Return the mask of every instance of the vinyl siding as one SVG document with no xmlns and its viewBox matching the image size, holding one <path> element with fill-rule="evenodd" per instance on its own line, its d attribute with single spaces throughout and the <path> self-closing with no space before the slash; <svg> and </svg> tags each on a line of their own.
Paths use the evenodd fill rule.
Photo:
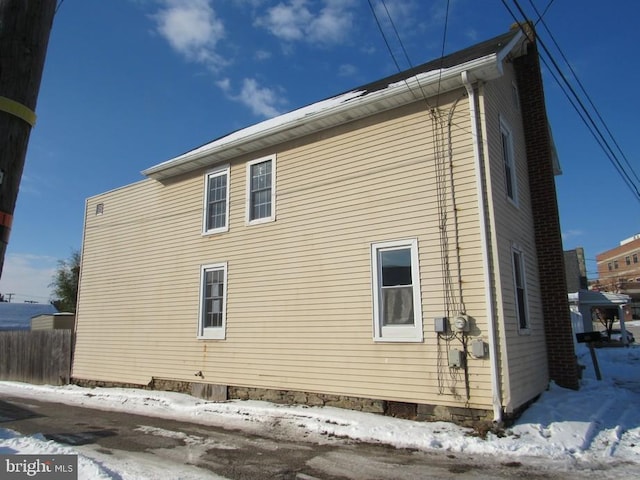
<svg viewBox="0 0 640 480">
<path fill-rule="evenodd" d="M 511 90 L 515 78 L 511 64 L 506 63 L 504 77 L 485 85 L 485 116 L 492 197 L 492 222 L 495 239 L 494 252 L 500 287 L 497 292 L 497 296 L 501 343 L 501 366 L 504 402 L 508 412 L 541 393 L 548 385 L 548 372 L 541 297 L 539 287 L 538 267 L 531 207 L 523 129 L 520 113 L 512 101 Z M 512 245 L 517 246 L 523 253 L 525 262 L 526 288 L 528 299 L 529 330 L 525 332 L 520 331 L 516 314 L 512 253 Z M 517 183 L 518 206 L 507 198 L 500 129 L 500 117 L 511 127 Z"/>
<path fill-rule="evenodd" d="M 445 315 L 437 189 L 435 179 L 433 122 L 424 103 L 418 103 L 250 155 L 230 162 L 230 215 L 228 232 L 202 236 L 204 170 L 160 183 L 150 179 L 88 199 L 73 376 L 77 378 L 146 384 L 154 377 L 190 381 L 200 369 L 206 383 L 307 391 L 431 404 L 466 405 L 464 372 L 451 373 L 446 366 L 448 347 L 463 348 L 459 342 L 437 341 L 432 318 Z M 461 288 L 467 312 L 474 320 L 473 338 L 487 336 L 473 152 L 467 99 L 460 90 L 440 100 L 446 116 L 454 108 L 451 133 L 454 165 L 447 166 L 444 180 L 451 274 L 456 292 Z M 370 247 L 373 242 L 418 238 L 423 310 L 424 341 L 420 343 L 374 343 Z M 226 338 L 222 340 L 197 340 L 200 265 L 228 262 Z M 257 225 L 245 225 L 246 162 L 270 154 L 277 154 L 276 221 Z M 470 407 L 491 408 L 490 367 L 487 359 L 469 359 Z M 104 203 L 104 215 L 95 216 L 95 203 Z M 458 287 L 458 269 L 463 283 Z"/>
</svg>

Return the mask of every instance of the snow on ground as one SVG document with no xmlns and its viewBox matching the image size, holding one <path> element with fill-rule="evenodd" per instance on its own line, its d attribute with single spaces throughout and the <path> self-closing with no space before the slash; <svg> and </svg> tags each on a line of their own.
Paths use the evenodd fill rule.
<svg viewBox="0 0 640 480">
<path fill-rule="evenodd" d="M 0 381 L 0 394 L 137 414 L 209 425 L 248 430 L 277 423 L 285 427 L 290 438 L 319 438 L 323 435 L 332 435 L 404 448 L 518 457 L 519 461 L 530 456 L 572 462 L 629 462 L 640 465 L 640 370 L 640 344 L 626 348 L 605 348 L 595 350 L 604 380 L 597 381 L 588 348 L 578 345 L 579 362 L 586 367 L 579 392 L 552 385 L 501 437 L 489 433 L 485 439 L 470 435 L 471 430 L 444 422 L 417 422 L 328 407 L 287 406 L 255 401 L 234 401 L 215 403 L 176 393 L 114 388 L 82 388 L 75 386 L 52 387 Z M 116 458 L 90 458 L 85 451 L 78 458 L 79 478 L 104 479 L 122 478 L 127 479 L 149 478 L 149 465 L 133 465 L 130 460 L 120 461 Z M 79 454 L 74 448 L 48 441 L 41 436 L 24 436 L 12 431 L 0 428 L 0 453 Z M 178 478 L 196 478 L 187 466 L 181 466 Z"/>
</svg>

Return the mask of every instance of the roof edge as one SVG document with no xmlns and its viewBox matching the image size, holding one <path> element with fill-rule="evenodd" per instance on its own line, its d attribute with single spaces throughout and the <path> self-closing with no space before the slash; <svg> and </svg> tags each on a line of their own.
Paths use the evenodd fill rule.
<svg viewBox="0 0 640 480">
<path fill-rule="evenodd" d="M 462 86 L 461 73 L 467 70 L 474 81 L 495 79 L 503 75 L 503 61 L 523 41 L 524 35 L 520 31 L 509 42 L 494 53 L 454 65 L 448 68 L 426 71 L 390 84 L 385 88 L 367 93 L 361 87 L 311 104 L 231 133 L 183 154 L 141 171 L 144 176 L 157 180 L 161 180 L 206 166 L 211 166 L 237 155 L 248 153 L 308 134 L 311 127 L 315 126 L 317 131 L 333 127 L 423 99 L 432 98 L 436 95 L 422 95 L 431 86 L 438 84 L 438 95 Z M 219 157 L 203 162 L 204 157 L 214 156 Z M 346 111 L 350 111 L 350 115 L 342 116 Z"/>
</svg>

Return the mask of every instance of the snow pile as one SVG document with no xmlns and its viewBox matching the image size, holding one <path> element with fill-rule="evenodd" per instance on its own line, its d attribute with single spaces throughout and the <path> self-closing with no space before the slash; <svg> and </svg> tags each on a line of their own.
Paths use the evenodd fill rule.
<svg viewBox="0 0 640 480">
<path fill-rule="evenodd" d="M 328 407 L 287 406 L 254 401 L 209 402 L 181 394 L 130 389 L 120 389 L 40 386 L 0 381 L 0 394 L 115 411 L 123 411 L 150 416 L 261 433 L 322 442 L 326 437 L 337 436 L 407 448 L 517 457 L 534 457 L 572 462 L 629 462 L 640 464 L 640 409 L 634 407 L 640 403 L 640 346 L 634 345 L 628 348 L 604 348 L 596 351 L 604 380 L 597 382 L 587 347 L 580 345 L 578 351 L 580 363 L 586 367 L 580 391 L 572 391 L 553 385 L 534 403 L 514 425 L 499 436 L 490 433 L 484 438 L 473 435 L 471 430 L 446 422 L 417 422 Z M 78 453 L 73 450 L 37 436 L 22 436 L 14 432 L 0 429 L 0 453 Z M 113 478 L 113 464 L 107 468 L 80 454 L 79 467 L 81 478 Z"/>
<path fill-rule="evenodd" d="M 34 454 L 41 455 L 45 454 L 56 455 L 75 455 L 79 453 L 72 448 L 64 446 L 52 441 L 46 440 L 42 435 L 23 436 L 16 432 L 6 429 L 0 429 L 0 454 Z M 78 478 L 84 479 L 107 480 L 113 479 L 114 477 L 107 468 L 103 467 L 94 461 L 82 455 L 78 455 Z"/>
</svg>

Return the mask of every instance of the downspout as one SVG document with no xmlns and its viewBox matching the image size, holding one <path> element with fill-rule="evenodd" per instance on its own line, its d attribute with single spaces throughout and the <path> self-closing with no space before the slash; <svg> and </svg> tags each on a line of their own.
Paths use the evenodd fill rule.
<svg viewBox="0 0 640 480">
<path fill-rule="evenodd" d="M 489 245 L 487 235 L 487 221 L 485 205 L 481 158 L 481 140 L 478 130 L 478 119 L 476 107 L 476 95 L 473 87 L 468 77 L 468 71 L 461 72 L 462 82 L 468 92 L 471 126 L 472 132 L 477 194 L 478 198 L 482 257 L 485 287 L 485 300 L 487 307 L 487 317 L 489 342 L 488 343 L 490 359 L 491 373 L 492 399 L 494 417 L 493 421 L 498 423 L 502 421 L 502 412 L 497 345 L 497 334 L 495 326 L 495 318 L 494 299 L 489 258 Z"/>
</svg>

